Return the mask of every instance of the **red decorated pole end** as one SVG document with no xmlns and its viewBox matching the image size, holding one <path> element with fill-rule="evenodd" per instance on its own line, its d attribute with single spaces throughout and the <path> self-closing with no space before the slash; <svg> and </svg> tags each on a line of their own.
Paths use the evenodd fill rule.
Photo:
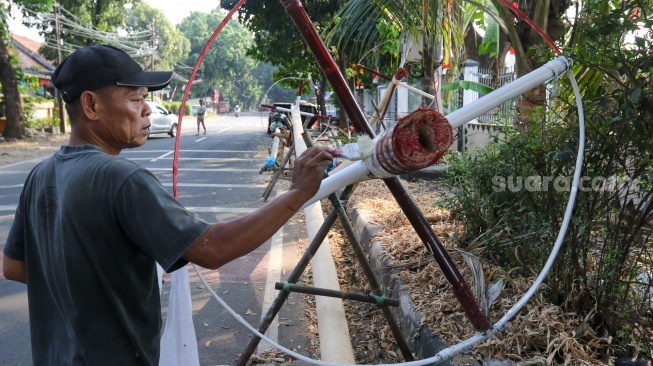
<svg viewBox="0 0 653 366">
<path fill-rule="evenodd" d="M 436 111 L 429 108 L 420 108 L 398 121 L 398 123 L 380 137 L 375 147 L 375 154 L 381 167 L 388 172 L 397 175 L 422 169 L 436 163 L 446 152 L 452 144 L 454 139 L 454 132 L 446 118 Z"/>
</svg>

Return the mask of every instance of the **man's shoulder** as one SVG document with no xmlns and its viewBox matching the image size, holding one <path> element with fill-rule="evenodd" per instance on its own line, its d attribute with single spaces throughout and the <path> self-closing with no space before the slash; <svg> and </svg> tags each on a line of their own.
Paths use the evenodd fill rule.
<svg viewBox="0 0 653 366">
<path fill-rule="evenodd" d="M 109 155 L 104 153 L 101 149 L 92 147 L 85 146 L 84 148 L 70 149 L 63 148 L 46 161 L 50 164 L 66 166 L 66 170 L 73 174 L 93 175 L 98 174 L 103 174 L 109 177 L 119 177 L 132 174 L 137 171 L 144 170 L 141 166 L 121 156 Z"/>
</svg>

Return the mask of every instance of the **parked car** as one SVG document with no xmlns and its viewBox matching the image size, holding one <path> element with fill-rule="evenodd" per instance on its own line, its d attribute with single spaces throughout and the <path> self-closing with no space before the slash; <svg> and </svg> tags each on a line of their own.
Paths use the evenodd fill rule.
<svg viewBox="0 0 653 366">
<path fill-rule="evenodd" d="M 178 117 L 170 112 L 160 104 L 152 101 L 147 101 L 152 111 L 151 115 L 149 117 L 151 125 L 148 137 L 154 134 L 166 133 L 172 137 L 175 137 L 177 133 L 177 125 Z"/>
<path fill-rule="evenodd" d="M 279 119 L 285 125 L 290 129 L 289 123 L 287 122 L 290 118 L 290 112 L 281 112 L 277 110 L 271 109 L 268 118 L 268 124 L 267 133 L 270 134 L 272 133 L 270 127 L 273 121 Z M 317 106 L 306 101 L 300 101 L 300 111 L 309 113 L 318 114 Z M 284 108 L 291 109 L 292 103 L 277 102 L 272 105 Z M 302 120 L 304 125 L 306 125 L 306 120 L 310 117 L 306 116 L 302 116 Z M 312 125 L 317 118 L 316 117 L 312 117 L 308 125 Z"/>
</svg>

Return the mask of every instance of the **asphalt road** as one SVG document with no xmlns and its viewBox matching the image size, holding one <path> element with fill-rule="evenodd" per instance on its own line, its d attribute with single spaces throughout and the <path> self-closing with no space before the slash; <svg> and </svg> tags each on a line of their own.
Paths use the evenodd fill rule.
<svg viewBox="0 0 653 366">
<path fill-rule="evenodd" d="M 267 125 L 266 115 L 243 113 L 238 119 L 232 115 L 206 118 L 207 135 L 196 136 L 195 120 L 186 119 L 182 125 L 178 183 L 178 200 L 208 222 L 231 220 L 246 214 L 266 204 L 259 199 L 270 177 L 270 173 L 258 174 L 267 154 L 271 141 L 265 132 Z M 277 293 L 273 282 L 286 280 L 302 253 L 300 246 L 306 246 L 304 223 L 295 218 L 259 249 L 215 271 L 201 270 L 211 286 L 242 318 L 256 327 Z M 228 314 L 202 285 L 189 265 L 191 277 L 191 289 L 195 326 L 201 365 L 219 365 L 234 364 L 244 349 L 252 334 Z M 4 279 L 0 270 L 0 365 L 31 365 L 31 357 L 26 289 L 24 285 Z M 281 344 L 309 356 L 317 351 L 310 343 L 311 326 L 306 315 L 306 303 L 296 294 L 292 294 L 277 317 L 278 325 L 271 327 L 270 337 L 278 339 Z M 162 134 L 151 138 L 143 147 L 123 151 L 123 156 L 152 171 L 172 194 L 172 163 L 175 139 Z M 28 161 L 0 168 L 0 249 L 4 247 L 24 178 L 37 161 Z M 163 314 L 165 320 L 171 275 L 165 275 L 162 298 Z"/>
</svg>

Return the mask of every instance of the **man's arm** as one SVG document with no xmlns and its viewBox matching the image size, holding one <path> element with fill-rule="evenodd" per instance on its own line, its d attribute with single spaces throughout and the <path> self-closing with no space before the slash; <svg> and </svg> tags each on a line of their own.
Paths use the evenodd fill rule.
<svg viewBox="0 0 653 366">
<path fill-rule="evenodd" d="M 215 269 L 256 249 L 267 240 L 292 217 L 301 206 L 316 193 L 327 167 L 332 165 L 332 155 L 323 149 L 313 148 L 307 150 L 296 159 L 293 174 L 293 182 L 288 192 L 276 198 L 258 210 L 241 218 L 226 222 L 215 223 L 199 238 L 182 257 L 187 260 L 206 268 Z"/>
<path fill-rule="evenodd" d="M 24 283 L 26 283 L 26 269 L 24 261 L 15 260 L 8 257 L 5 254 L 3 257 L 3 274 L 6 279 L 12 280 Z"/>
</svg>

